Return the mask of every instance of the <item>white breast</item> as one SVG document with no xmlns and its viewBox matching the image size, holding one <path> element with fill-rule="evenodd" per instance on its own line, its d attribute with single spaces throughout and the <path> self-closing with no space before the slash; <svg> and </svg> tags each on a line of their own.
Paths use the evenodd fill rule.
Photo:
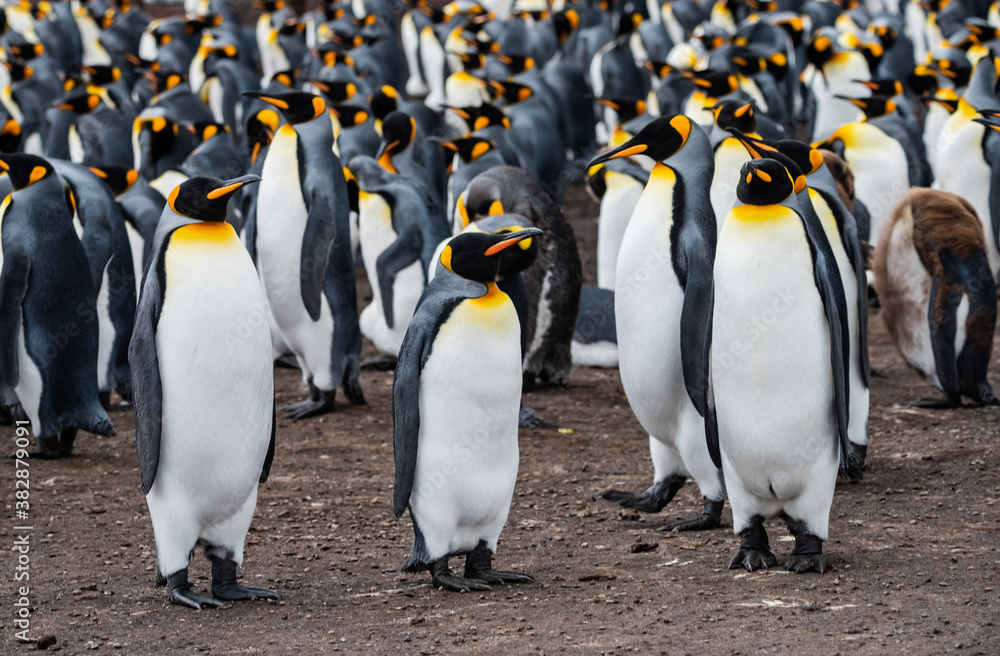
<svg viewBox="0 0 1000 656">
<path fill-rule="evenodd" d="M 605 174 L 606 190 L 601 202 L 598 226 L 597 263 L 598 275 L 598 287 L 614 290 L 617 261 L 626 229 L 644 188 L 640 182 L 628 175 L 606 170 Z"/>
</svg>

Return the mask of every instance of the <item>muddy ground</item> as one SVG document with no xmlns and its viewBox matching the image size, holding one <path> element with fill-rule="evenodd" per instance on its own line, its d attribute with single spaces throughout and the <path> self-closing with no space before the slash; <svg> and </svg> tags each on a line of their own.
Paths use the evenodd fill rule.
<svg viewBox="0 0 1000 656">
<path fill-rule="evenodd" d="M 153 588 L 156 565 L 153 535 L 139 484 L 131 411 L 120 407 L 112 414 L 119 433 L 113 438 L 81 437 L 70 460 L 31 463 L 30 635 L 66 653 L 187 654 L 449 653 L 878 654 L 1000 654 L 998 586 L 1000 510 L 998 409 L 924 410 L 902 407 L 899 403 L 935 392 L 906 367 L 891 345 L 876 312 L 871 325 L 873 384 L 869 462 L 864 481 L 838 487 L 826 550 L 831 568 L 823 575 L 726 570 L 736 543 L 727 506 L 724 528 L 702 533 L 663 534 L 655 528 L 701 510 L 696 488 L 690 483 L 661 515 L 641 516 L 592 497 L 609 486 L 640 490 L 652 482 L 646 437 L 631 414 L 616 371 L 576 369 L 568 388 L 532 392 L 526 400 L 544 417 L 574 431 L 522 430 L 520 472 L 508 523 L 501 537 L 496 565 L 531 571 L 536 583 L 463 595 L 435 590 L 427 576 L 399 572 L 411 544 L 411 522 L 392 517 L 391 372 L 364 372 L 365 407 L 340 404 L 333 415 L 296 423 L 280 420 L 272 477 L 261 487 L 242 572 L 243 581 L 275 587 L 283 596 L 281 602 L 244 602 L 200 613 L 168 604 L 166 590 Z M 36 649 L 13 641 L 14 464 L 0 466 L 6 520 L 2 522 L 2 654 Z M 569 192 L 568 213 L 579 233 L 587 277 L 594 279 L 596 207 L 578 187 Z M 306 396 L 296 371 L 276 370 L 279 405 Z M 780 522 L 768 522 L 773 549 L 781 560 L 793 548 Z M 197 590 L 208 588 L 210 564 L 196 555 L 190 571 Z"/>
</svg>

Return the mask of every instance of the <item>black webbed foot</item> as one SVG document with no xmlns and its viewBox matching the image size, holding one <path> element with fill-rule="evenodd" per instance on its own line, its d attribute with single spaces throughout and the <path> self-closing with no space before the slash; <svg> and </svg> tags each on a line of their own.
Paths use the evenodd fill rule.
<svg viewBox="0 0 1000 656">
<path fill-rule="evenodd" d="M 751 524 L 740 533 L 741 539 L 740 547 L 733 556 L 728 566 L 729 570 L 743 567 L 752 572 L 757 569 L 767 569 L 777 564 L 777 559 L 770 550 L 767 534 L 763 527 L 763 517 L 756 515 L 751 518 Z"/>
<path fill-rule="evenodd" d="M 261 599 L 271 599 L 277 600 L 281 597 L 275 591 L 268 588 L 238 584 L 236 575 L 237 565 L 232 559 L 212 557 L 213 572 L 212 587 L 212 594 L 219 599 L 230 601 Z"/>
<path fill-rule="evenodd" d="M 624 507 L 647 513 L 656 513 L 663 509 L 672 499 L 686 481 L 685 477 L 677 475 L 672 475 L 658 482 L 643 492 L 629 492 L 613 489 L 600 493 L 599 497 L 619 504 Z"/>
<path fill-rule="evenodd" d="M 944 398 L 926 398 L 905 402 L 902 405 L 906 407 L 915 407 L 927 409 L 953 409 L 962 407 L 961 398 L 960 394 L 949 394 Z"/>
<path fill-rule="evenodd" d="M 822 552 L 822 540 L 818 537 L 807 532 L 803 522 L 785 517 L 785 521 L 790 533 L 795 537 L 795 546 L 791 555 L 784 563 L 784 569 L 798 573 L 802 573 L 810 571 L 815 571 L 822 574 L 825 570 L 826 562 Z"/>
<path fill-rule="evenodd" d="M 543 419 L 531 408 L 526 406 L 522 403 L 519 410 L 519 417 L 518 424 L 519 428 L 536 428 L 549 429 L 556 428 L 556 425 L 548 422 Z"/>
<path fill-rule="evenodd" d="M 170 601 L 175 604 L 189 607 L 198 610 L 204 607 L 208 607 L 215 608 L 223 606 L 222 602 L 215 599 L 194 593 L 191 589 L 191 585 L 188 580 L 187 568 L 185 568 L 167 577 L 167 582 L 170 592 Z"/>
<path fill-rule="evenodd" d="M 493 589 L 484 581 L 477 579 L 466 578 L 455 576 L 448 567 L 448 558 L 444 557 L 430 565 L 430 571 L 433 583 L 436 587 L 458 592 L 479 591 L 489 591 Z"/>
<path fill-rule="evenodd" d="M 724 500 L 714 501 L 706 498 L 703 513 L 700 518 L 668 524 L 657 529 L 659 532 L 686 531 L 696 531 L 713 529 L 719 526 L 724 505 Z"/>
<path fill-rule="evenodd" d="M 492 554 L 484 541 L 480 541 L 476 548 L 467 555 L 464 574 L 467 579 L 476 579 L 491 584 L 502 585 L 506 583 L 529 583 L 534 581 L 533 576 L 510 570 L 497 570 L 492 568 Z"/>
<path fill-rule="evenodd" d="M 281 407 L 279 410 L 289 418 L 295 420 L 303 419 L 334 411 L 334 401 L 337 390 L 323 391 L 318 389 L 310 383 L 310 399 Z"/>
</svg>

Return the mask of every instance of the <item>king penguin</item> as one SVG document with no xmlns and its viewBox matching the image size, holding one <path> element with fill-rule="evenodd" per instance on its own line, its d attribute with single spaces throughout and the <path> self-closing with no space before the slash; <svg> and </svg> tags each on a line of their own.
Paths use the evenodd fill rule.
<svg viewBox="0 0 1000 656">
<path fill-rule="evenodd" d="M 420 301 L 401 348 L 393 386 L 395 481 L 392 509 L 398 518 L 409 507 L 416 540 L 402 569 L 413 572 L 429 569 L 434 585 L 452 590 L 489 590 L 491 584 L 533 581 L 529 575 L 492 569 L 492 558 L 509 511 L 518 469 L 518 411 L 521 391 L 520 332 L 516 310 L 509 297 L 498 289 L 495 282 L 504 252 L 523 240 L 543 234 L 537 227 L 497 234 L 470 232 L 453 237 L 440 256 L 435 276 Z M 455 576 L 448 567 L 449 556 L 467 554 L 464 576 Z"/>
<path fill-rule="evenodd" d="M 726 491 L 719 468 L 711 460 L 705 441 L 707 427 L 704 422 L 708 390 L 708 336 L 712 307 L 712 275 L 717 229 L 710 196 L 714 165 L 709 137 L 692 119 L 682 115 L 668 115 L 652 121 L 630 140 L 592 160 L 590 166 L 616 158 L 642 155 L 656 162 L 625 232 L 618 260 L 615 291 L 615 312 L 622 384 L 637 419 L 649 435 L 650 451 L 654 466 L 654 484 L 641 494 L 608 489 L 601 497 L 644 512 L 658 512 L 666 506 L 690 476 L 695 479 L 706 501 L 701 518 L 670 525 L 667 530 L 711 529 L 719 523 Z"/>
<path fill-rule="evenodd" d="M 327 106 L 321 97 L 300 91 L 276 94 L 246 93 L 278 108 L 287 122 L 278 129 L 265 157 L 257 200 L 255 248 L 257 263 L 273 315 L 285 342 L 295 355 L 311 394 L 309 400 L 281 408 L 296 420 L 333 410 L 336 387 L 341 384 L 349 401 L 355 404 L 365 404 L 359 381 L 361 337 L 358 321 L 353 253 L 351 249 L 347 185 L 339 158 L 333 152 L 333 125 Z"/>
<path fill-rule="evenodd" d="M 785 166 L 773 159 L 754 159 L 743 166 L 736 204 L 722 224 L 714 268 L 715 302 L 711 332 L 712 409 L 717 415 L 717 436 L 708 435 L 712 460 L 722 467 L 734 518 L 734 530 L 742 542 L 728 567 L 765 568 L 776 564 L 763 525 L 764 520 L 781 514 L 795 539 L 795 547 L 784 567 L 797 572 L 825 570 L 822 543 L 827 539 L 830 510 L 840 462 L 853 457 L 848 440 L 848 325 L 842 287 L 828 261 L 832 256 L 801 213 L 795 194 L 796 185 Z M 844 469 L 856 477 L 859 469 L 848 462 Z"/>
<path fill-rule="evenodd" d="M 0 155 L 0 169 L 6 172 L 13 189 L 0 206 L 0 390 L 13 390 L 32 424 L 32 431 L 39 443 L 32 457 L 55 458 L 71 454 L 78 428 L 103 436 L 114 435 L 112 424 L 99 402 L 97 380 L 98 328 L 95 292 L 86 254 L 75 233 L 60 180 L 47 160 L 33 155 Z"/>
<path fill-rule="evenodd" d="M 136 438 L 142 486 L 153 526 L 159 567 L 158 585 L 168 584 L 172 603 L 196 608 L 222 606 L 219 600 L 278 599 L 271 589 L 238 585 L 235 572 L 243 559 L 244 541 L 255 509 L 259 482 L 267 481 L 275 449 L 274 392 L 266 301 L 251 259 L 232 226 L 225 222 L 229 197 L 245 184 L 261 180 L 255 175 L 226 181 L 203 177 L 189 179 L 171 193 L 156 231 L 150 263 L 146 270 L 129 355 L 134 377 Z M 212 563 L 212 598 L 194 592 L 188 580 L 189 553 L 200 544 Z"/>
</svg>

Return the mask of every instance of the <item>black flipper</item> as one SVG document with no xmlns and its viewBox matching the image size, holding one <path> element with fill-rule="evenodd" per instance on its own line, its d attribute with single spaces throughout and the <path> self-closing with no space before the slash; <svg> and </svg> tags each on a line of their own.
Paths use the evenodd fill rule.
<svg viewBox="0 0 1000 656">
<path fill-rule="evenodd" d="M 136 319 L 129 348 L 129 362 L 133 376 L 132 385 L 137 447 L 143 493 L 148 494 L 154 482 L 158 466 L 162 423 L 162 387 L 155 341 L 156 331 L 166 289 L 164 258 L 166 247 L 172 235 L 170 231 L 157 243 L 144 276 L 143 287 L 136 312 Z"/>
<path fill-rule="evenodd" d="M 6 387 L 13 390 L 19 378 L 17 351 L 17 338 L 22 322 L 22 305 L 27 289 L 30 270 L 30 259 L 24 254 L 8 254 L 3 263 L 2 273 L 0 273 L 0 387 Z"/>
<path fill-rule="evenodd" d="M 963 297 L 961 289 L 954 285 L 947 272 L 952 263 L 946 264 L 944 260 L 948 254 L 942 251 L 941 257 L 946 273 L 941 277 L 933 274 L 930 297 L 931 301 L 928 308 L 928 318 L 932 347 L 937 375 L 942 388 L 949 397 L 956 397 L 959 392 L 957 363 L 955 349 L 955 338 L 957 327 L 957 309 Z"/>
<path fill-rule="evenodd" d="M 957 272 L 963 285 L 969 292 L 969 311 L 966 326 L 967 337 L 957 361 L 959 389 L 977 404 L 994 405 L 1000 404 L 987 380 L 987 374 L 992 352 L 992 341 L 997 319 L 996 286 L 987 256 L 983 251 L 960 263 Z M 946 253 L 942 252 L 941 256 L 943 261 Z"/>
<path fill-rule="evenodd" d="M 276 443 L 276 413 L 274 400 L 272 398 L 272 409 L 271 432 L 268 450 L 264 461 L 259 479 L 260 483 L 266 482 L 268 478 L 273 461 Z"/>
<path fill-rule="evenodd" d="M 327 269 L 332 244 L 336 235 L 336 230 L 332 209 L 320 194 L 312 194 L 308 201 L 310 205 L 302 245 L 299 276 L 303 304 L 313 322 L 319 319 Z M 299 157 L 301 162 L 303 156 L 300 151 Z M 301 150 L 302 144 L 300 139 L 298 143 Z"/>
<path fill-rule="evenodd" d="M 705 415 L 708 405 L 707 400 L 709 381 L 709 364 L 711 337 L 710 333 L 714 303 L 713 271 L 712 256 L 703 240 L 688 238 L 685 245 L 686 279 L 680 325 L 682 369 L 687 392 L 699 414 Z"/>
<path fill-rule="evenodd" d="M 376 268 L 384 318 L 389 329 L 394 327 L 393 298 L 393 284 L 395 276 L 404 269 L 420 259 L 423 244 L 423 240 L 419 231 L 415 231 L 412 235 L 407 234 L 399 235 L 394 243 L 384 250 L 378 257 L 376 263 Z"/>
</svg>

